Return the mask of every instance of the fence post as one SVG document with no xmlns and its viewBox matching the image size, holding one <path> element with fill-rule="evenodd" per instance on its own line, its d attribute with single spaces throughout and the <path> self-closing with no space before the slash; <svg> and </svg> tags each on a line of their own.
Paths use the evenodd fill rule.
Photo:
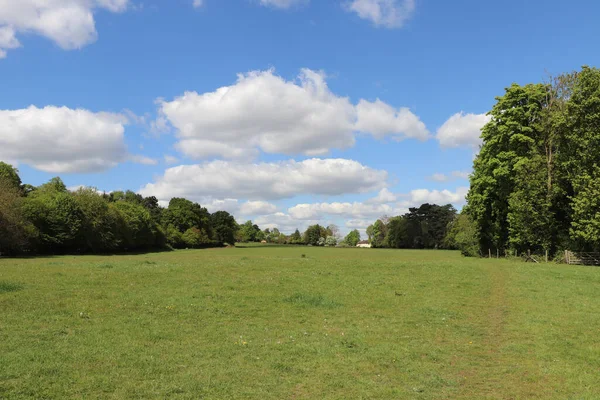
<svg viewBox="0 0 600 400">
<path fill-rule="evenodd" d="M 497 260 L 499 257 L 499 249 L 497 249 Z"/>
<path fill-rule="evenodd" d="M 545 261 L 547 264 L 548 260 L 548 251 L 546 248 L 545 255 Z"/>
<path fill-rule="evenodd" d="M 491 249 L 489 248 L 488 250 L 490 260 L 492 258 L 491 253 Z"/>
<path fill-rule="evenodd" d="M 565 261 L 568 265 L 569 263 L 570 265 L 569 258 L 568 250 L 565 250 Z"/>
</svg>

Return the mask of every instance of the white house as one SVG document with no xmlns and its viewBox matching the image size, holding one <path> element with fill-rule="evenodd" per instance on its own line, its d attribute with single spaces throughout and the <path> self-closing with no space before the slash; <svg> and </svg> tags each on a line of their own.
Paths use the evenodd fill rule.
<svg viewBox="0 0 600 400">
<path fill-rule="evenodd" d="M 368 240 L 364 240 L 359 242 L 358 243 L 356 247 L 365 248 L 371 248 L 371 245 L 369 241 Z"/>
</svg>

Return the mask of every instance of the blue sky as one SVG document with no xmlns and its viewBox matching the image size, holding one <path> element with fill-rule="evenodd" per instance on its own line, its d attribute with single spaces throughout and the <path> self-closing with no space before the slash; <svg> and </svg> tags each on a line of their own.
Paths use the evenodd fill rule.
<svg viewBox="0 0 600 400">
<path fill-rule="evenodd" d="M 480 127 L 487 121 L 485 114 L 508 84 L 543 81 L 547 73 L 556 74 L 599 62 L 596 42 L 600 34 L 600 3 L 592 1 L 535 1 L 329 0 L 204 0 L 195 4 L 194 0 L 56 0 L 52 2 L 0 0 L 0 159 L 18 165 L 23 181 L 38 185 L 59 174 L 69 186 L 88 185 L 104 190 L 132 189 L 166 202 L 173 196 L 186 196 L 212 209 L 227 208 L 241 221 L 252 218 L 264 226 L 278 226 L 286 232 L 316 222 L 338 224 L 344 232 L 354 227 L 361 229 L 381 215 L 403 213 L 406 208 L 426 201 L 462 205 Z"/>
</svg>

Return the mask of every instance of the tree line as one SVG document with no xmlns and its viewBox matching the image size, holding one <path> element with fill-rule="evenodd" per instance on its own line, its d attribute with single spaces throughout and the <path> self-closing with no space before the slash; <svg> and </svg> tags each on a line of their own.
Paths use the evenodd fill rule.
<svg viewBox="0 0 600 400">
<path fill-rule="evenodd" d="M 466 255 L 486 255 L 489 249 L 497 249 L 501 254 L 527 251 L 556 254 L 565 249 L 577 251 L 600 251 L 600 69 L 585 66 L 580 70 L 551 78 L 548 82 L 519 85 L 515 84 L 505 89 L 504 96 L 498 97 L 489 115 L 491 119 L 482 130 L 483 143 L 475 159 L 466 205 L 454 230 L 459 235 L 460 247 Z"/>
<path fill-rule="evenodd" d="M 389 217 L 385 216 L 380 218 L 367 228 L 366 232 L 372 247 L 377 248 L 418 249 L 455 249 L 456 245 L 452 237 L 448 235 L 453 223 L 457 217 L 457 210 L 449 204 L 443 206 L 426 203 L 418 207 L 409 208 L 408 212 L 401 216 Z"/>
<path fill-rule="evenodd" d="M 212 247 L 239 242 L 261 242 L 298 245 L 335 246 L 340 242 L 339 228 L 333 224 L 326 227 L 316 225 L 310 226 L 303 234 L 297 229 L 289 236 L 275 228 L 262 230 L 250 220 L 239 225 L 231 214 L 225 211 L 210 212 L 199 204 L 184 198 L 172 198 L 167 207 L 161 207 L 155 196 L 145 197 L 130 190 L 102 193 L 93 188 L 84 187 L 73 191 L 69 190 L 61 179 L 57 177 L 38 187 L 22 183 L 17 168 L 0 161 L 0 255 L 38 254 L 97 253 Z M 360 239 L 359 231 L 353 231 L 348 237 L 351 245 L 355 246 Z"/>
<path fill-rule="evenodd" d="M 233 216 L 223 210 L 211 214 L 198 204 L 183 198 L 173 198 L 166 208 L 161 207 L 155 197 L 144 197 L 131 191 L 117 191 L 110 193 L 102 193 L 92 188 L 81 188 L 75 191 L 69 191 L 61 179 L 57 177 L 40 186 L 23 185 L 16 169 L 8 164 L 0 162 L 0 252 L 4 255 L 29 253 L 34 254 L 96 253 L 146 250 L 172 248 L 196 248 L 217 246 L 233 242 L 238 226 Z"/>
</svg>

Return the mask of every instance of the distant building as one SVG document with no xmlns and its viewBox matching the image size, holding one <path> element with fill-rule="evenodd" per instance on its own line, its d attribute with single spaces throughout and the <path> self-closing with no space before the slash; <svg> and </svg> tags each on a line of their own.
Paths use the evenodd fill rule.
<svg viewBox="0 0 600 400">
<path fill-rule="evenodd" d="M 262 244 L 267 244 L 267 241 L 266 240 L 262 240 L 261 243 Z"/>
<path fill-rule="evenodd" d="M 364 240 L 359 242 L 358 243 L 356 247 L 365 248 L 370 248 L 372 247 L 369 241 L 368 240 Z"/>
</svg>

